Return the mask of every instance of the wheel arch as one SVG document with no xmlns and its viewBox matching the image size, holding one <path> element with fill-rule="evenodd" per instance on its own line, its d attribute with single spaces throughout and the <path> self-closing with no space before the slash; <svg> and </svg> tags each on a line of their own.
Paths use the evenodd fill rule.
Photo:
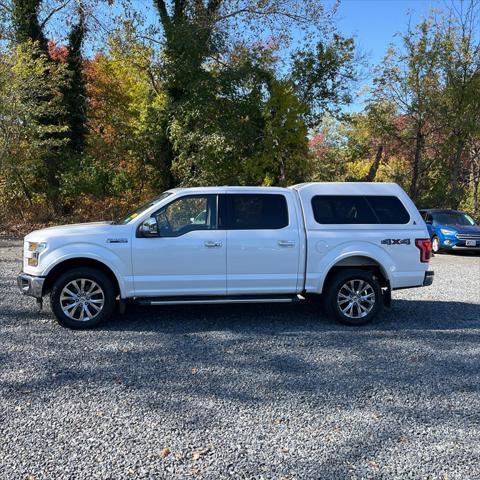
<svg viewBox="0 0 480 480">
<path fill-rule="evenodd" d="M 47 273 L 43 287 L 43 295 L 49 293 L 55 281 L 55 279 L 65 272 L 73 268 L 82 267 L 87 267 L 94 268 L 103 272 L 112 282 L 114 286 L 116 295 L 123 297 L 121 285 L 114 271 L 105 263 L 93 258 L 85 257 L 75 257 L 60 261 Z"/>
<path fill-rule="evenodd" d="M 354 255 L 347 256 L 330 265 L 326 272 L 321 285 L 321 290 L 324 291 L 326 286 L 328 285 L 334 275 L 340 271 L 351 269 L 359 269 L 372 272 L 379 280 L 381 287 L 390 289 L 390 280 L 387 271 L 382 263 L 373 257 L 365 254 L 352 254 Z"/>
</svg>

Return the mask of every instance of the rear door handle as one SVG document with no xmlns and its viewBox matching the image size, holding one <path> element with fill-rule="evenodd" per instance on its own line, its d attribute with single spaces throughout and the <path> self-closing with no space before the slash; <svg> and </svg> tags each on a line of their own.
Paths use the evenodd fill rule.
<svg viewBox="0 0 480 480">
<path fill-rule="evenodd" d="M 278 240 L 278 242 L 277 242 L 280 247 L 294 247 L 295 245 L 295 241 L 282 240 Z"/>
<path fill-rule="evenodd" d="M 205 241 L 204 243 L 205 247 L 210 248 L 219 248 L 223 245 L 221 241 Z"/>
</svg>

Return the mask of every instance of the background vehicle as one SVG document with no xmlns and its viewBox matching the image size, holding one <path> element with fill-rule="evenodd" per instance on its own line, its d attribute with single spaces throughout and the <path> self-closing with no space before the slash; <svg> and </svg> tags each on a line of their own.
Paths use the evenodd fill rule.
<svg viewBox="0 0 480 480">
<path fill-rule="evenodd" d="M 349 325 L 362 325 L 373 319 L 390 302 L 391 290 L 432 284 L 433 272 L 427 271 L 430 253 L 430 241 L 426 227 L 417 209 L 402 189 L 394 184 L 366 183 L 309 183 L 286 188 L 266 187 L 219 187 L 170 190 L 119 221 L 56 227 L 33 232 L 25 237 L 24 272 L 17 278 L 21 291 L 38 299 L 49 293 L 52 310 L 61 324 L 73 328 L 87 328 L 111 316 L 117 299 L 123 309 L 127 300 L 149 305 L 213 303 L 292 302 L 322 294 L 325 306 L 330 315 Z"/>
<path fill-rule="evenodd" d="M 480 226 L 467 214 L 460 211 L 445 209 L 427 209 L 419 211 L 426 223 L 432 242 L 432 251 L 435 253 L 451 250 L 476 250 L 480 251 Z"/>
</svg>

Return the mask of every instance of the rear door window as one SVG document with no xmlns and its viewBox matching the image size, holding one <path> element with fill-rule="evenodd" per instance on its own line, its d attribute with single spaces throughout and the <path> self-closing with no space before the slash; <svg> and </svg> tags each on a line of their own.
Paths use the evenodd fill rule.
<svg viewBox="0 0 480 480">
<path fill-rule="evenodd" d="M 273 229 L 280 229 L 286 227 L 289 223 L 287 203 L 284 195 L 278 194 L 227 194 L 227 229 L 234 230 Z"/>
</svg>

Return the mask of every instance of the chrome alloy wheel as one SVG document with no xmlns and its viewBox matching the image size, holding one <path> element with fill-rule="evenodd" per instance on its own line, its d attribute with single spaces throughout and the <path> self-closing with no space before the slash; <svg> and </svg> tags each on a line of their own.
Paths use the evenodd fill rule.
<svg viewBox="0 0 480 480">
<path fill-rule="evenodd" d="M 62 290 L 60 296 L 60 303 L 63 313 L 68 317 L 73 320 L 82 322 L 91 320 L 97 316 L 103 309 L 105 302 L 105 296 L 103 290 L 95 281 L 89 279 L 81 278 L 69 282 Z"/>
<path fill-rule="evenodd" d="M 438 253 L 440 248 L 439 241 L 438 237 L 434 237 L 432 241 L 432 250 L 434 253 Z"/>
<path fill-rule="evenodd" d="M 352 279 L 343 284 L 341 288 L 339 289 L 337 297 L 337 304 L 341 312 L 346 316 L 353 319 L 358 319 L 367 316 L 372 310 L 375 304 L 376 298 L 375 292 L 372 286 L 367 282 L 361 279 Z"/>
</svg>

